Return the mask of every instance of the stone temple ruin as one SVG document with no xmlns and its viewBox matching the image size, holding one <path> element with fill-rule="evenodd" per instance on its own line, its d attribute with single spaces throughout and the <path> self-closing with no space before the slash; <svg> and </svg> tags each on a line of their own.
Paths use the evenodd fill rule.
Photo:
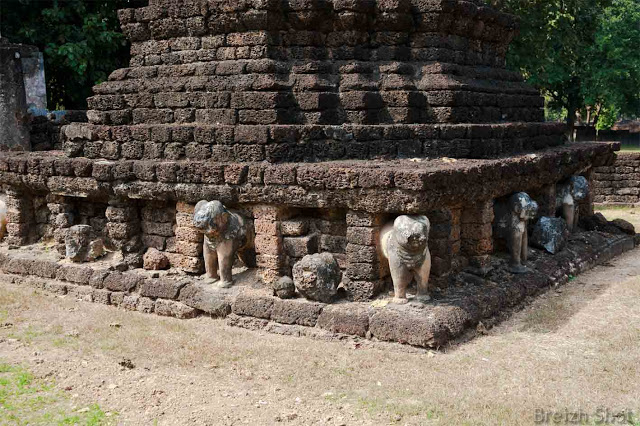
<svg viewBox="0 0 640 426">
<path fill-rule="evenodd" d="M 0 159 L 0 181 L 6 197 L 8 225 L 0 265 L 14 280 L 53 292 L 149 313 L 187 318 L 202 314 L 226 318 L 230 325 L 308 336 L 349 335 L 437 348 L 549 286 L 564 283 L 570 276 L 634 247 L 634 238 L 594 215 L 588 186 L 594 168 L 612 165 L 618 147 L 613 144 L 568 144 L 561 124 L 544 122 L 543 98 L 516 73 L 505 69 L 505 54 L 517 27 L 515 18 L 473 0 L 152 0 L 148 7 L 119 11 L 122 28 L 132 43 L 130 67 L 114 71 L 89 100 L 88 123 L 72 123 L 63 129 L 63 151 L 4 153 Z"/>
</svg>

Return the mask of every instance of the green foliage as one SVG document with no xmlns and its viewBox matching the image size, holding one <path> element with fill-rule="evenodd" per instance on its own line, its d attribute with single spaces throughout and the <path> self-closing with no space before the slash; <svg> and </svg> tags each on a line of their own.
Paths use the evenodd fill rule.
<svg viewBox="0 0 640 426">
<path fill-rule="evenodd" d="M 49 108 L 86 109 L 86 98 L 91 95 L 91 86 L 107 79 L 109 73 L 115 69 L 125 66 L 128 58 L 128 45 L 120 30 L 117 15 L 117 9 L 144 5 L 140 0 L 98 0 L 94 1 L 74 0 L 5 0 L 0 2 L 0 22 L 3 37 L 7 37 L 12 42 L 36 45 L 44 53 Z"/>
<path fill-rule="evenodd" d="M 590 48 L 583 91 L 586 105 L 601 106 L 601 112 L 596 123 L 596 127 L 602 129 L 611 128 L 620 115 L 630 115 L 634 116 L 640 114 L 640 55 L 638 47 L 640 43 L 640 3 L 636 0 L 614 0 L 611 6 L 605 9 L 599 21 L 599 25 L 595 35 L 595 42 Z M 606 119 L 606 123 L 599 122 Z"/>
<path fill-rule="evenodd" d="M 561 107 L 553 107 L 553 99 L 547 94 L 545 94 L 545 118 L 547 121 L 558 122 L 565 121 L 567 117 L 567 112 L 565 108 Z"/>
<path fill-rule="evenodd" d="M 612 128 L 618 120 L 620 113 L 618 109 L 614 106 L 603 106 L 600 112 L 599 118 L 595 124 L 596 130 L 608 130 Z"/>
<path fill-rule="evenodd" d="M 495 0 L 494 4 L 521 17 L 521 34 L 514 40 L 507 58 L 510 67 L 522 71 L 528 82 L 541 89 L 548 98 L 548 108 L 558 111 L 566 110 L 567 120 L 571 126 L 577 111 L 590 109 L 590 118 L 596 124 L 602 117 L 602 113 L 610 114 L 614 111 L 634 116 L 640 114 L 640 48 L 640 3 L 636 0 Z"/>
</svg>

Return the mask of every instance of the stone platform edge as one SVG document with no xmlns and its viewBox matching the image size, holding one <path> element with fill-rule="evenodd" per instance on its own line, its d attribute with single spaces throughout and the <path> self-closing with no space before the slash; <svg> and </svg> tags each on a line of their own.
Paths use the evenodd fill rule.
<svg viewBox="0 0 640 426">
<path fill-rule="evenodd" d="M 425 211 L 440 205 L 455 204 L 462 198 L 469 202 L 494 198 L 525 188 L 533 188 L 561 181 L 592 166 L 597 167 L 612 164 L 619 145 L 607 143 L 588 143 L 567 145 L 530 154 L 490 160 L 453 160 L 434 159 L 419 161 L 403 160 L 377 161 L 348 161 L 310 164 L 222 163 L 203 162 L 95 161 L 84 158 L 66 158 L 54 153 L 13 154 L 3 153 L 0 157 L 0 183 L 19 190 L 99 200 L 116 196 L 133 199 L 152 200 L 173 200 L 196 203 L 202 199 L 218 199 L 227 204 L 249 203 L 266 204 L 285 204 L 297 207 L 347 208 L 375 213 L 383 212 L 394 206 L 393 210 L 411 213 Z"/>
<path fill-rule="evenodd" d="M 445 297 L 423 306 L 349 302 L 326 304 L 297 299 L 284 300 L 273 296 L 264 288 L 239 287 L 222 290 L 196 282 L 188 277 L 168 278 L 152 278 L 134 271 L 122 272 L 72 264 L 60 264 L 56 262 L 0 254 L 0 264 L 3 278 L 15 284 L 30 286 L 54 294 L 71 296 L 82 300 L 121 307 L 128 310 L 186 319 L 203 315 L 226 319 L 228 325 L 286 335 L 326 338 L 352 337 L 387 342 L 395 342 L 425 348 L 440 348 L 460 337 L 479 322 L 496 316 L 520 304 L 528 297 L 534 296 L 549 287 L 565 284 L 571 277 L 588 270 L 634 248 L 638 242 L 633 236 L 615 235 L 592 231 L 574 235 L 567 249 L 555 256 L 542 255 L 533 263 L 531 272 L 523 275 L 509 275 L 505 281 L 495 282 L 473 275 L 463 273 L 464 287 L 451 289 Z"/>
</svg>

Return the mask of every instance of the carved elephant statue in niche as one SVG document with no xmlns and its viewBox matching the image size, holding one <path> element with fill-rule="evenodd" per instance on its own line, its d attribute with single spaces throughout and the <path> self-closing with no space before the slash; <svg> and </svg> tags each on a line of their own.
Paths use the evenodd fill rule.
<svg viewBox="0 0 640 426">
<path fill-rule="evenodd" d="M 431 257 L 428 245 L 430 222 L 426 216 L 408 216 L 404 215 L 397 218 L 394 222 L 387 225 L 382 229 L 380 242 L 383 255 L 388 261 L 394 288 L 394 303 L 408 303 L 407 290 L 412 280 L 416 279 L 417 287 L 416 301 L 424 302 L 430 300 L 429 291 L 429 279 L 431 268 Z"/>
<path fill-rule="evenodd" d="M 254 233 L 253 224 L 241 215 L 228 210 L 221 202 L 217 201 L 208 202 L 203 200 L 196 205 L 193 218 L 193 225 L 204 234 L 203 252 L 207 277 L 215 282 L 219 280 L 219 287 L 226 288 L 233 284 L 232 270 L 234 261 L 237 254 L 247 267 L 255 267 Z"/>
<path fill-rule="evenodd" d="M 579 218 L 579 209 L 576 203 L 585 200 L 589 195 L 589 184 L 587 179 L 582 176 L 573 176 L 567 181 L 557 186 L 556 191 L 556 198 L 557 214 L 565 219 L 569 228 L 570 233 L 574 231 Z"/>
<path fill-rule="evenodd" d="M 506 200 L 496 203 L 494 208 L 495 214 L 495 229 L 496 237 L 504 239 L 507 243 L 508 248 L 511 258 L 509 269 L 512 273 L 523 273 L 527 272 L 526 264 L 529 252 L 528 247 L 528 221 L 536 217 L 538 210 L 538 205 L 527 193 L 521 192 L 513 195 Z"/>
</svg>

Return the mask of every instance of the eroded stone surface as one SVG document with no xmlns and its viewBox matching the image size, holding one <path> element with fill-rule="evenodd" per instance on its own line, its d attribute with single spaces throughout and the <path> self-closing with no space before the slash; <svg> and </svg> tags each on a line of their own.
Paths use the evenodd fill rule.
<svg viewBox="0 0 640 426">
<path fill-rule="evenodd" d="M 293 279 L 287 276 L 282 277 L 272 285 L 276 296 L 282 299 L 290 299 L 294 297 L 296 289 Z"/>
<path fill-rule="evenodd" d="M 88 225 L 76 225 L 70 227 L 65 233 L 65 253 L 67 258 L 76 263 L 89 262 L 94 261 L 105 254 L 104 243 L 101 238 L 95 239 L 93 228 Z"/>
<path fill-rule="evenodd" d="M 220 292 L 220 290 L 213 289 L 209 286 L 197 283 L 190 283 L 180 291 L 179 300 L 185 304 L 204 312 L 214 317 L 226 317 L 231 311 L 231 304 L 227 298 L 226 294 Z"/>
<path fill-rule="evenodd" d="M 70 228 L 67 233 L 66 242 L 66 257 L 75 262 L 82 262 L 86 259 L 88 252 L 92 228 L 87 225 L 78 225 Z"/>
<path fill-rule="evenodd" d="M 360 304 L 338 304 L 334 305 L 329 305 L 324 308 L 318 319 L 318 326 L 329 331 L 337 333 L 365 337 L 369 328 L 369 316 L 368 309 Z"/>
<path fill-rule="evenodd" d="M 161 270 L 168 269 L 170 265 L 169 259 L 165 254 L 158 250 L 154 248 L 149 248 L 144 255 L 143 260 L 144 269 L 149 270 Z"/>
<path fill-rule="evenodd" d="M 271 315 L 271 320 L 284 324 L 295 324 L 312 327 L 315 326 L 322 311 L 325 305 L 321 303 L 311 302 L 301 299 L 299 300 L 275 300 L 273 304 Z"/>
<path fill-rule="evenodd" d="M 556 254 L 565 248 L 569 237 L 569 227 L 563 218 L 556 218 L 542 217 L 535 225 L 531 237 L 531 244 L 536 247 L 546 250 L 549 254 Z"/>
<path fill-rule="evenodd" d="M 199 310 L 191 307 L 183 303 L 170 300 L 159 299 L 155 301 L 154 311 L 155 313 L 162 316 L 170 316 L 175 317 L 181 319 L 186 319 L 195 318 L 200 312 Z"/>
<path fill-rule="evenodd" d="M 328 253 L 322 253 L 320 254 L 308 255 L 294 265 L 293 270 L 293 279 L 296 288 L 300 294 L 310 300 L 330 303 L 337 293 L 337 289 L 341 279 L 341 272 L 338 264 L 333 256 Z"/>
<path fill-rule="evenodd" d="M 622 219 L 615 219 L 610 223 L 625 233 L 629 235 L 635 235 L 636 233 L 634 225 L 627 221 Z"/>
</svg>

